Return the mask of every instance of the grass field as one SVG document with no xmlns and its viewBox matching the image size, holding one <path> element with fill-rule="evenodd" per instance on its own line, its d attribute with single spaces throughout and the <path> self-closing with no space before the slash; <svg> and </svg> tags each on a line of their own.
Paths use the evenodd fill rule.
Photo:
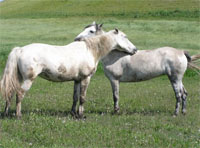
<svg viewBox="0 0 200 148">
<path fill-rule="evenodd" d="M 124 1 L 118 0 L 94 0 L 96 1 L 88 0 L 45 0 L 44 1 L 38 0 L 15 0 L 11 1 L 7 1 L 1 4 L 1 9 L 3 10 L 1 13 L 1 18 L 61 18 L 73 16 L 86 16 L 105 17 L 140 18 L 165 18 L 186 19 L 198 19 L 200 14 L 199 5 L 199 0 L 189 0 L 191 1 L 185 0 L 122 0 Z"/>
<path fill-rule="evenodd" d="M 11 110 L 11 116 L 8 118 L 0 118 L 0 148 L 43 147 L 128 147 L 200 147 L 200 77 L 195 72 L 188 70 L 185 75 L 183 82 L 189 94 L 187 108 L 188 112 L 186 116 L 181 115 L 175 118 L 172 117 L 175 106 L 175 96 L 166 75 L 149 81 L 137 83 L 120 83 L 120 111 L 119 115 L 113 115 L 113 105 L 111 89 L 109 82 L 104 75 L 100 64 L 97 72 L 93 77 L 87 93 L 87 100 L 85 104 L 85 110 L 86 120 L 74 120 L 69 113 L 71 108 L 72 102 L 73 82 L 59 83 L 50 82 L 40 78 L 37 78 L 31 89 L 26 95 L 22 105 L 22 112 L 23 116 L 21 120 L 17 120 L 14 116 L 15 112 L 15 99 L 13 99 Z M 191 54 L 200 54 L 200 29 L 199 18 L 200 0 L 188 0 L 163 1 L 159 0 L 143 1 L 137 0 L 127 1 L 101 0 L 93 1 L 85 0 L 81 1 L 63 0 L 56 1 L 48 0 L 43 1 L 37 0 L 16 0 L 10 1 L 6 0 L 0 4 L 0 74 L 2 74 L 8 55 L 12 48 L 16 46 L 22 46 L 30 43 L 37 42 L 58 45 L 63 45 L 72 42 L 75 36 L 81 32 L 83 28 L 94 20 L 100 23 L 104 23 L 105 30 L 113 29 L 116 27 L 125 32 L 138 49 L 151 49 L 164 46 L 171 46 L 180 49 L 188 50 Z M 5 103 L 3 99 L 0 99 L 0 112 L 3 112 Z"/>
</svg>

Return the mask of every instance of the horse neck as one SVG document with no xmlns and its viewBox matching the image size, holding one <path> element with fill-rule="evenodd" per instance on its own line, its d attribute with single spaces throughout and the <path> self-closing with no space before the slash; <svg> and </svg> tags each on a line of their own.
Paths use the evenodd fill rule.
<svg viewBox="0 0 200 148">
<path fill-rule="evenodd" d="M 105 56 L 110 52 L 112 51 L 110 50 L 113 50 L 114 45 L 115 47 L 115 42 L 111 35 L 107 34 L 108 35 L 103 35 L 97 36 L 93 38 L 89 38 L 85 40 L 85 42 L 87 46 L 93 55 L 95 59 L 95 62 L 97 62 Z"/>
<path fill-rule="evenodd" d="M 97 35 L 102 35 L 106 33 L 105 31 L 101 29 L 102 30 L 97 31 Z"/>
</svg>

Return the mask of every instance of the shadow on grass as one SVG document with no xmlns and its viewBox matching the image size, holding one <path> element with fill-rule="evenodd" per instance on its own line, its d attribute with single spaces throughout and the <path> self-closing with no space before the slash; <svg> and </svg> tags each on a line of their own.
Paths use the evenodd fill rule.
<svg viewBox="0 0 200 148">
<path fill-rule="evenodd" d="M 120 113 L 114 113 L 114 111 L 105 111 L 93 110 L 87 111 L 84 113 L 91 114 L 107 115 L 111 114 L 109 115 L 117 115 L 115 116 L 120 115 L 118 116 L 123 115 L 134 115 L 138 114 L 144 116 L 151 116 L 164 114 L 169 115 L 173 115 L 173 112 L 165 109 L 161 110 L 163 109 L 149 109 L 141 110 L 136 109 L 132 110 L 123 110 L 118 112 Z"/>
<path fill-rule="evenodd" d="M 120 113 L 115 113 L 112 111 L 108 111 L 92 110 L 86 111 L 83 113 L 88 114 L 97 114 L 101 116 L 106 115 L 120 116 L 125 115 L 134 115 L 151 116 L 159 115 L 163 114 L 168 115 L 172 115 L 174 114 L 170 111 L 169 110 L 153 109 L 139 110 L 135 109 L 133 110 L 125 110 L 118 112 Z M 61 117 L 65 117 L 72 116 L 71 113 L 71 111 L 64 111 L 49 109 L 42 109 L 38 110 L 38 109 L 36 110 L 23 110 L 22 112 L 22 116 L 25 115 L 37 114 L 39 116 L 50 116 Z M 0 119 L 7 118 L 16 118 L 15 110 L 10 110 L 9 113 L 9 115 L 5 117 L 3 112 L 0 115 Z"/>
<path fill-rule="evenodd" d="M 169 115 L 173 115 L 171 111 L 167 110 L 155 109 L 151 109 L 139 110 L 135 109 L 132 111 L 126 111 L 122 114 L 130 115 L 139 114 L 145 116 L 151 116 L 164 114 Z"/>
<path fill-rule="evenodd" d="M 37 114 L 39 116 L 55 116 L 62 117 L 66 117 L 70 115 L 71 117 L 71 112 L 69 111 L 61 111 L 57 110 L 45 109 L 47 110 L 43 109 L 39 109 L 41 110 L 23 110 L 22 112 L 22 116 L 25 115 Z M 16 111 L 14 110 L 10 110 L 8 116 L 4 116 L 4 112 L 3 111 L 0 115 L 0 119 L 7 118 L 16 118 Z"/>
</svg>

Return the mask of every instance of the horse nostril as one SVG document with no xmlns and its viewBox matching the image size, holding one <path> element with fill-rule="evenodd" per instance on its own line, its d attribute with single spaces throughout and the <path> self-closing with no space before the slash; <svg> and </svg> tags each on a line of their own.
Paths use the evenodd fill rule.
<svg viewBox="0 0 200 148">
<path fill-rule="evenodd" d="M 137 53 L 137 49 L 133 50 L 133 51 L 131 55 L 133 55 Z"/>
<path fill-rule="evenodd" d="M 136 47 L 134 50 L 134 55 L 138 50 Z"/>
<path fill-rule="evenodd" d="M 74 41 L 80 41 L 82 39 L 78 38 L 75 38 Z"/>
</svg>

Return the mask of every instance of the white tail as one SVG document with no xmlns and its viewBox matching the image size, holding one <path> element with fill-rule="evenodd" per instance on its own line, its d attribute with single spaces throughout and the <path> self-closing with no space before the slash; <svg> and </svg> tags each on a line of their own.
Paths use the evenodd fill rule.
<svg viewBox="0 0 200 148">
<path fill-rule="evenodd" d="M 4 99 L 6 100 L 10 100 L 15 92 L 19 92 L 21 90 L 19 76 L 18 68 L 17 64 L 18 54 L 18 49 L 20 49 L 21 48 L 17 47 L 13 49 L 12 50 L 10 54 L 9 54 L 5 69 L 4 70 L 4 71 L 1 82 L 0 83 L 0 87 L 1 93 Z"/>
</svg>

